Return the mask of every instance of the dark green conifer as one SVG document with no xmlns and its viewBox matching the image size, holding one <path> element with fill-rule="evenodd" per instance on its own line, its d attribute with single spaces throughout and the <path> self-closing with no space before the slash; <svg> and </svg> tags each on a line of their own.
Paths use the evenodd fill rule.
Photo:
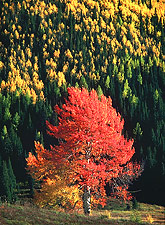
<svg viewBox="0 0 165 225">
<path fill-rule="evenodd" d="M 8 170 L 9 182 L 9 186 L 10 190 L 11 200 L 14 201 L 16 197 L 15 195 L 16 183 L 16 178 L 14 174 L 10 158 L 9 159 L 7 164 Z"/>
<path fill-rule="evenodd" d="M 8 173 L 7 165 L 6 164 L 6 160 L 5 162 L 3 159 L 2 164 L 0 168 L 0 193 L 1 199 L 2 201 L 6 201 L 6 200 L 10 202 L 11 202 L 12 198 L 12 197 L 10 189 L 10 179 Z"/>
<path fill-rule="evenodd" d="M 108 89 L 110 88 L 110 79 L 109 74 L 106 78 L 105 84 L 105 88 Z"/>
<path fill-rule="evenodd" d="M 88 89 L 88 85 L 84 76 L 81 76 L 80 81 L 79 83 L 80 87 L 84 87 L 84 88 Z"/>
<path fill-rule="evenodd" d="M 98 85 L 97 89 L 97 93 L 99 98 L 103 95 L 103 93 L 102 89 L 100 85 Z"/>
<path fill-rule="evenodd" d="M 2 128 L 1 139 L 1 149 L 3 157 L 7 159 L 10 154 L 11 156 L 13 149 L 13 148 L 11 140 L 8 134 L 8 131 L 6 126 L 4 124 L 3 130 Z"/>
</svg>

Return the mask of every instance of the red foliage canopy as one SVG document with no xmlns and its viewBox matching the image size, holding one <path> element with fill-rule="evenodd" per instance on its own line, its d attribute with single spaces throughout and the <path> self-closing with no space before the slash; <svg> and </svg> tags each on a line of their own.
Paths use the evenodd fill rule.
<svg viewBox="0 0 165 225">
<path fill-rule="evenodd" d="M 103 95 L 101 96 L 101 100 L 99 100 L 96 90 L 89 91 L 72 87 L 68 89 L 69 96 L 61 108 L 58 106 L 54 107 L 57 114 L 58 114 L 59 122 L 58 126 L 54 126 L 47 121 L 47 125 L 49 130 L 48 133 L 58 139 L 60 145 L 53 147 L 51 145 L 52 153 L 52 159 L 58 168 L 61 164 L 66 165 L 68 170 L 67 177 L 73 185 L 78 183 L 80 188 L 90 187 L 91 193 L 95 193 L 96 198 L 105 196 L 105 183 L 109 182 L 114 191 L 122 193 L 124 198 L 128 197 L 125 190 L 128 188 L 128 182 L 139 175 L 140 165 L 131 163 L 130 161 L 135 151 L 133 147 L 133 140 L 126 140 L 122 134 L 124 122 L 121 117 L 112 106 L 112 102 L 111 97 L 107 98 Z"/>
<path fill-rule="evenodd" d="M 50 189 L 52 191 L 45 196 L 50 196 L 52 194 L 57 197 L 59 193 L 67 193 L 75 185 L 76 189 L 73 191 L 79 192 L 80 197 L 83 192 L 83 204 L 85 213 L 90 213 L 90 209 L 91 199 L 95 204 L 99 203 L 104 205 L 106 200 L 105 185 L 108 181 L 112 191 L 113 196 L 117 195 L 127 200 L 130 196 L 127 191 L 128 185 L 131 180 L 139 175 L 141 171 L 140 165 L 136 163 L 131 163 L 130 161 L 135 151 L 133 147 L 133 140 L 126 140 L 122 134 L 124 122 L 121 117 L 112 106 L 112 102 L 111 98 L 106 98 L 103 94 L 100 100 L 95 90 L 89 92 L 85 89 L 80 89 L 72 87 L 68 89 L 69 97 L 62 106 L 62 108 L 56 105 L 55 110 L 58 115 L 59 121 L 58 126 L 54 126 L 47 121 L 48 133 L 58 139 L 59 144 L 55 146 L 51 146 L 51 150 L 47 150 L 39 143 L 35 143 L 37 158 L 30 153 L 27 159 L 28 170 L 35 179 L 43 181 L 43 193 L 49 192 Z M 73 198 L 74 194 L 72 195 L 67 194 L 66 197 L 69 201 L 74 200 L 73 205 L 75 205 L 79 198 Z M 58 193 L 54 194 L 49 186 L 52 182 Z M 63 192 L 60 192 L 59 185 L 62 185 L 63 183 Z M 62 195 L 60 199 L 65 199 Z"/>
</svg>

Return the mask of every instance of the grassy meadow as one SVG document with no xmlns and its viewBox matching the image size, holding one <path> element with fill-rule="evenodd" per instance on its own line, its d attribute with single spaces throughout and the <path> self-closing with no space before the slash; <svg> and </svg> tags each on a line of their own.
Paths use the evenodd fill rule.
<svg viewBox="0 0 165 225">
<path fill-rule="evenodd" d="M 49 225 L 53 224 L 66 225 L 93 224 L 97 225 L 98 224 L 105 225 L 103 224 L 118 225 L 127 225 L 150 224 L 165 224 L 165 207 L 140 203 L 138 203 L 138 209 L 133 209 L 127 210 L 125 204 L 117 201 L 110 202 L 104 209 L 98 209 L 92 210 L 91 216 L 84 216 L 82 211 L 75 211 L 65 212 L 61 209 L 57 210 L 48 208 L 40 208 L 33 204 L 27 201 L 28 202 L 21 202 L 14 204 L 10 204 L 4 203 L 0 205 L 0 224 L 7 225 Z"/>
</svg>

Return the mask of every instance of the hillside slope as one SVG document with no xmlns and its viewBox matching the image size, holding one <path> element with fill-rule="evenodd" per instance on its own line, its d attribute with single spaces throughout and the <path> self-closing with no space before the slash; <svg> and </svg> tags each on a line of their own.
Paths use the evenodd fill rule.
<svg viewBox="0 0 165 225">
<path fill-rule="evenodd" d="M 164 6 L 163 0 L 126 0 L 53 0 L 47 1 L 35 0 L 2 0 L 0 4 L 0 119 L 0 163 L 1 179 L 4 183 L 1 193 L 9 198 L 13 196 L 13 192 L 6 187 L 10 184 L 14 190 L 16 177 L 18 182 L 27 180 L 32 187 L 31 179 L 25 173 L 25 159 L 29 151 L 34 151 L 34 140 L 40 140 L 46 147 L 52 140 L 46 134 L 45 120 L 49 120 L 56 125 L 57 119 L 53 111 L 54 104 L 60 104 L 67 95 L 66 87 L 71 86 L 76 86 L 96 89 L 99 94 L 103 93 L 112 97 L 114 107 L 121 113 L 125 120 L 125 136 L 135 138 L 136 158 L 145 162 L 145 172 L 133 188 L 142 190 L 137 197 L 146 201 L 164 203 L 164 199 L 162 198 L 165 180 L 165 123 L 164 117 L 165 105 L 164 99 L 165 79 L 165 48 L 164 43 L 165 39 Z M 10 171 L 6 176 L 6 166 Z"/>
<path fill-rule="evenodd" d="M 102 225 L 106 224 L 113 225 L 131 225 L 154 224 L 159 225 L 157 224 L 163 225 L 165 221 L 164 216 L 164 208 L 156 205 L 140 204 L 140 210 L 132 210 L 126 211 L 124 207 L 121 207 L 121 204 L 116 204 L 122 208 L 118 209 L 114 206 L 109 210 L 93 210 L 91 216 L 85 216 L 79 212 L 64 213 L 63 211 L 56 211 L 52 209 L 45 209 L 47 208 L 40 209 L 35 206 L 28 203 L 22 205 L 18 204 L 10 205 L 4 204 L 0 206 L 0 223 L 4 225 L 12 224 L 13 225 L 25 224 L 28 225 L 52 225 L 60 224 L 65 225 L 72 224 L 78 225 L 91 224 L 96 225 L 102 224 Z"/>
</svg>

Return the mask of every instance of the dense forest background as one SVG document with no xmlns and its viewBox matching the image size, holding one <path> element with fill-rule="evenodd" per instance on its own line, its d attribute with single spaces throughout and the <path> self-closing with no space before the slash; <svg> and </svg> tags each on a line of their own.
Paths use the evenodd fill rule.
<svg viewBox="0 0 165 225">
<path fill-rule="evenodd" d="M 135 158 L 142 162 L 144 166 L 144 171 L 142 175 L 130 188 L 138 200 L 150 203 L 165 204 L 164 194 L 165 186 L 165 92 L 165 19 L 164 12 L 165 6 L 162 0 L 42 0 L 0 0 L 0 7 L 0 193 L 1 199 L 12 200 L 22 183 L 27 183 L 33 193 L 33 181 L 26 171 L 26 158 L 29 152 L 34 152 L 34 140 L 38 140 L 47 148 L 55 141 L 46 134 L 46 120 L 56 125 L 58 121 L 53 109 L 56 104 L 61 105 L 67 96 L 67 86 L 85 87 L 89 90 L 96 89 L 99 96 L 103 93 L 107 96 L 111 96 L 113 105 L 125 120 L 124 136 L 135 139 L 134 145 L 136 149 Z"/>
</svg>

